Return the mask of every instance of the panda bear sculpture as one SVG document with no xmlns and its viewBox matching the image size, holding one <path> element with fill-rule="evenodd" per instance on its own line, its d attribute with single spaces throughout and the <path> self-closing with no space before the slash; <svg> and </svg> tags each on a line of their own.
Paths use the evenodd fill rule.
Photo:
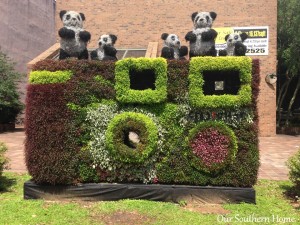
<svg viewBox="0 0 300 225">
<path fill-rule="evenodd" d="M 245 56 L 247 48 L 243 43 L 248 37 L 249 36 L 245 33 L 240 33 L 242 34 L 236 33 L 232 33 L 227 35 L 226 34 L 225 38 L 227 46 L 224 50 L 220 50 L 219 52 L 219 56 Z"/>
<path fill-rule="evenodd" d="M 64 26 L 60 29 L 59 29 L 58 33 L 61 39 L 60 42 L 60 48 L 59 59 L 64 59 L 72 57 L 75 57 L 79 59 L 88 59 L 88 55 L 87 44 L 91 38 L 90 32 L 83 30 L 83 22 L 85 19 L 84 13 L 79 13 L 74 11 L 70 11 L 62 10 L 60 13 L 60 17 L 62 21 Z"/>
<path fill-rule="evenodd" d="M 168 59 L 178 59 L 182 60 L 187 59 L 184 57 L 188 54 L 188 50 L 187 46 L 181 46 L 181 43 L 177 35 L 176 34 L 172 34 L 164 33 L 161 35 L 161 39 L 164 40 L 164 44 L 162 49 L 161 52 L 161 57 Z"/>
<path fill-rule="evenodd" d="M 217 52 L 215 48 L 215 38 L 217 37 L 217 33 L 215 30 L 211 28 L 213 23 L 217 16 L 218 15 L 214 12 L 194 12 L 191 17 L 193 22 L 194 27 L 193 30 L 188 32 L 185 37 L 186 41 L 190 41 L 190 50 L 189 54 L 190 58 L 196 56 L 216 56 Z"/>
<path fill-rule="evenodd" d="M 116 53 L 117 55 L 117 51 L 114 46 L 114 45 L 117 40 L 117 36 L 113 34 L 104 34 L 103 36 L 102 34 L 98 41 L 98 48 L 95 50 L 91 52 L 91 59 L 94 60 L 99 60 L 104 61 L 111 60 L 115 61 L 117 60 Z"/>
</svg>

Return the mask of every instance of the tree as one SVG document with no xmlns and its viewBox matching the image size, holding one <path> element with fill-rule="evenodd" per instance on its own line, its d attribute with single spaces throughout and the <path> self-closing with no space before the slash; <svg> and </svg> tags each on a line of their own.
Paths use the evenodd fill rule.
<svg viewBox="0 0 300 225">
<path fill-rule="evenodd" d="M 14 65 L 11 61 L 5 54 L 0 51 L 0 123 L 11 123 L 15 122 L 16 117 L 19 112 L 23 109 L 23 105 L 19 99 L 19 94 L 17 91 L 17 81 L 21 78 L 21 74 L 14 70 Z"/>
<path fill-rule="evenodd" d="M 297 95 L 300 89 L 300 25 L 300 0 L 278 0 L 278 27 L 277 41 L 278 67 L 277 72 L 278 76 L 286 76 L 287 79 L 281 88 L 277 100 L 277 110 L 279 113 L 279 117 L 277 125 L 280 125 L 281 116 L 281 112 L 280 110 L 284 99 L 292 81 L 297 83 L 291 99 L 288 105 L 287 112 L 287 117 L 284 125 L 289 125 L 289 119 L 291 114 L 291 110 L 294 103 Z"/>
</svg>

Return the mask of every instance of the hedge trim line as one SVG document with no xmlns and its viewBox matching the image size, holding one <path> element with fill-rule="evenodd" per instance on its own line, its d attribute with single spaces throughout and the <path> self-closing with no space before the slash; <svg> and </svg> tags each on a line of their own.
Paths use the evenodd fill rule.
<svg viewBox="0 0 300 225">
<path fill-rule="evenodd" d="M 119 102 L 126 103 L 134 103 L 149 104 L 158 103 L 166 101 L 167 97 L 167 63 L 166 59 L 160 58 L 156 58 L 152 59 L 148 58 L 129 58 L 127 59 L 119 60 L 115 65 L 115 78 L 116 82 L 115 86 L 116 94 L 116 98 Z M 130 89 L 130 74 L 129 74 L 132 69 L 139 71 L 153 69 L 156 77 L 155 84 L 156 89 L 154 90 L 149 89 L 143 90 L 136 90 Z"/>
<path fill-rule="evenodd" d="M 60 83 L 64 83 L 71 79 L 72 75 L 73 75 L 72 71 L 67 70 L 65 71 L 57 71 L 53 72 L 45 70 L 41 70 L 43 71 L 34 71 L 30 72 L 29 79 L 29 83 L 32 84 L 49 84 Z"/>
<path fill-rule="evenodd" d="M 141 113 L 129 112 L 125 112 L 115 116 L 110 122 L 107 129 L 105 134 L 106 142 L 106 146 L 109 151 L 114 158 L 119 161 L 130 163 L 141 163 L 146 159 L 156 150 L 158 138 L 158 130 L 155 124 L 152 119 L 145 115 Z M 140 138 L 140 143 L 138 143 L 135 149 L 131 148 L 124 143 L 124 131 L 134 131 L 138 133 Z"/>
<path fill-rule="evenodd" d="M 190 62 L 189 81 L 190 82 L 189 89 L 189 98 L 191 106 L 195 108 L 215 109 L 218 108 L 232 108 L 250 105 L 251 103 L 251 84 L 252 76 L 251 77 L 252 70 L 252 59 L 248 57 L 193 57 Z M 204 81 L 203 74 L 204 71 L 232 71 L 239 71 L 241 86 L 239 90 L 237 95 L 223 94 L 225 95 L 204 95 L 203 90 Z"/>
<path fill-rule="evenodd" d="M 226 125 L 222 122 L 213 121 L 210 121 L 206 122 L 202 122 L 198 124 L 194 128 L 190 130 L 188 138 L 189 148 L 190 148 L 191 162 L 194 167 L 199 170 L 201 170 L 210 173 L 216 173 L 218 172 L 226 166 L 234 162 L 238 150 L 237 139 L 232 129 L 231 129 Z M 209 129 L 210 128 L 216 129 L 219 133 L 228 137 L 229 137 L 228 153 L 224 161 L 220 163 L 214 163 L 210 166 L 206 166 L 204 162 L 197 156 L 193 153 L 193 150 L 191 146 L 191 143 L 196 136 L 202 131 Z"/>
</svg>

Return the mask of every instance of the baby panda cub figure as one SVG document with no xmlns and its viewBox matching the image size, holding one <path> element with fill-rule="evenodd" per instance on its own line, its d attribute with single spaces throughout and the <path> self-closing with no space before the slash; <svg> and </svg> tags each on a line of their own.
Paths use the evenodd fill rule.
<svg viewBox="0 0 300 225">
<path fill-rule="evenodd" d="M 216 19 L 217 15 L 215 12 L 194 12 L 191 17 L 193 22 L 194 28 L 194 29 L 186 34 L 185 39 L 190 42 L 190 50 L 189 54 L 190 58 L 196 56 L 216 56 L 217 52 L 215 48 L 215 39 L 217 36 L 217 32 L 213 29 L 211 29 L 214 20 Z"/>
<path fill-rule="evenodd" d="M 59 59 L 65 59 L 71 57 L 76 57 L 79 59 L 88 59 L 88 55 L 87 44 L 91 37 L 90 32 L 83 30 L 83 22 L 85 19 L 84 13 L 78 13 L 74 11 L 70 11 L 62 10 L 60 13 L 60 17 L 63 23 L 64 27 L 60 28 L 58 32 L 61 39 L 60 42 L 60 48 Z"/>
<path fill-rule="evenodd" d="M 98 49 L 95 50 L 91 52 L 91 59 L 94 60 L 99 60 L 103 61 L 110 60 L 117 60 L 116 53 L 117 55 L 117 51 L 114 47 L 114 45 L 117 39 L 117 36 L 112 34 L 105 34 L 100 37 L 98 41 Z"/>
<path fill-rule="evenodd" d="M 177 35 L 176 34 L 172 34 L 164 33 L 161 35 L 161 39 L 164 40 L 164 44 L 161 53 L 161 57 L 168 59 L 182 59 L 184 60 L 186 55 L 188 54 L 188 48 L 185 46 L 181 46 L 181 43 Z"/>
<path fill-rule="evenodd" d="M 227 46 L 224 50 L 220 50 L 219 52 L 219 56 L 245 56 L 247 48 L 243 43 L 248 37 L 249 36 L 245 33 L 240 33 L 242 34 L 236 33 L 226 34 L 225 38 L 227 45 Z"/>
</svg>

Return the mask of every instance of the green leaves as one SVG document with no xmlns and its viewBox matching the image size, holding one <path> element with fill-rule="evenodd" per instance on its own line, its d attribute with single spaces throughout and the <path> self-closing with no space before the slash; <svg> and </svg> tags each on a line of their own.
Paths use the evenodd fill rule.
<svg viewBox="0 0 300 225">
<path fill-rule="evenodd" d="M 190 103 L 193 107 L 198 108 L 214 109 L 219 108 L 231 108 L 250 105 L 251 101 L 251 80 L 252 62 L 251 58 L 247 57 L 194 57 L 190 62 L 190 66 L 189 79 L 190 83 L 189 90 L 189 97 Z M 224 94 L 222 95 L 204 95 L 203 88 L 204 83 L 205 83 L 203 75 L 204 71 L 239 71 L 239 77 L 241 84 L 240 88 L 237 95 Z"/>
<path fill-rule="evenodd" d="M 17 83 L 19 79 L 20 79 L 22 75 L 14 70 L 14 65 L 6 55 L 0 51 L 0 123 L 7 123 L 14 122 L 17 115 L 23 108 L 23 104 L 20 102 L 19 98 L 19 94 L 17 91 Z"/>
<path fill-rule="evenodd" d="M 8 159 L 4 156 L 6 155 L 4 155 L 7 150 L 7 148 L 4 143 L 0 142 L 0 177 L 1 177 L 3 170 L 5 167 L 8 161 Z"/>
<path fill-rule="evenodd" d="M 209 173 L 215 173 L 226 166 L 231 163 L 235 160 L 238 149 L 237 143 L 237 139 L 233 131 L 227 126 L 223 122 L 213 121 L 204 122 L 197 124 L 194 128 L 190 130 L 188 140 L 189 138 L 189 145 L 191 149 L 192 158 L 191 162 L 197 169 L 202 170 Z"/>
<path fill-rule="evenodd" d="M 296 154 L 289 158 L 287 165 L 290 171 L 289 172 L 289 177 L 292 182 L 299 188 L 300 186 L 300 148 L 299 150 Z"/>
<path fill-rule="evenodd" d="M 121 60 L 113 64 L 84 61 L 50 61 L 40 62 L 34 68 L 38 74 L 29 87 L 29 105 L 27 117 L 32 124 L 29 143 L 32 147 L 32 151 L 27 151 L 32 163 L 29 168 L 36 170 L 32 175 L 35 180 L 57 183 L 63 183 L 61 177 L 68 182 L 75 180 L 83 182 L 110 182 L 159 183 L 201 185 L 250 186 L 256 182 L 258 162 L 258 152 L 256 139 L 251 137 L 257 135 L 256 127 L 252 126 L 256 113 L 251 101 L 252 60 L 247 57 L 203 57 L 184 62 L 168 61 L 168 68 L 165 58 L 149 59 L 145 58 Z M 221 158 L 222 163 L 210 170 L 199 164 L 199 156 L 193 164 L 188 137 L 189 131 L 202 122 L 212 121 L 208 123 L 213 129 L 221 134 L 210 140 L 231 140 L 231 136 L 214 124 L 223 122 L 234 131 L 238 144 L 238 150 L 231 151 L 227 146 L 224 153 L 230 152 L 228 159 Z M 233 95 L 205 96 L 202 90 L 205 83 L 202 75 L 203 71 L 217 71 L 225 71 L 231 79 L 231 71 L 235 71 L 235 77 L 240 79 L 238 83 L 242 87 Z M 131 85 L 133 74 L 142 81 L 144 72 L 155 78 L 155 88 L 134 89 Z M 129 138 L 130 132 L 135 132 L 139 141 Z M 253 69 L 254 82 L 259 76 L 258 70 Z M 37 129 L 41 123 L 48 129 Z M 242 123 L 246 124 L 249 129 L 243 128 Z M 257 91 L 258 87 L 254 85 L 253 92 Z M 48 85 L 34 85 L 40 82 Z M 41 75 L 45 69 L 46 75 Z M 65 82 L 54 84 L 50 82 Z M 202 107 L 196 105 L 200 102 Z"/>
<path fill-rule="evenodd" d="M 300 5 L 300 1 L 296 0 L 278 0 L 278 39 L 277 37 L 278 44 L 278 55 L 279 65 L 280 73 L 284 73 L 284 66 L 288 70 L 290 75 L 295 76 L 299 75 L 300 69 L 300 38 L 299 40 L 300 32 L 299 26 L 300 22 L 300 16 L 299 11 Z"/>
<path fill-rule="evenodd" d="M 167 63 L 165 59 L 161 58 L 149 59 L 151 58 L 129 58 L 116 62 L 115 73 L 116 85 L 115 83 L 116 96 L 117 100 L 123 103 L 133 103 L 150 104 L 164 102 L 167 98 Z M 155 74 L 155 90 L 148 89 L 142 90 L 137 90 L 131 89 L 130 72 L 131 70 L 139 71 L 152 70 Z"/>
<path fill-rule="evenodd" d="M 157 143 L 158 139 L 158 131 L 156 126 L 153 121 L 149 117 L 145 115 L 140 113 L 130 112 L 125 112 L 114 117 L 109 124 L 105 135 L 106 137 L 106 145 L 108 149 L 116 159 L 125 162 L 138 163 L 142 162 L 150 156 L 152 152 L 156 150 Z M 136 148 L 131 148 L 124 142 L 128 137 L 130 131 L 133 131 L 139 135 L 140 142 L 137 144 Z"/>
<path fill-rule="evenodd" d="M 73 75 L 72 71 L 57 71 L 53 72 L 44 70 L 42 71 L 32 71 L 29 76 L 29 82 L 32 84 L 45 84 L 62 83 L 66 82 L 71 79 L 72 75 Z"/>
</svg>

